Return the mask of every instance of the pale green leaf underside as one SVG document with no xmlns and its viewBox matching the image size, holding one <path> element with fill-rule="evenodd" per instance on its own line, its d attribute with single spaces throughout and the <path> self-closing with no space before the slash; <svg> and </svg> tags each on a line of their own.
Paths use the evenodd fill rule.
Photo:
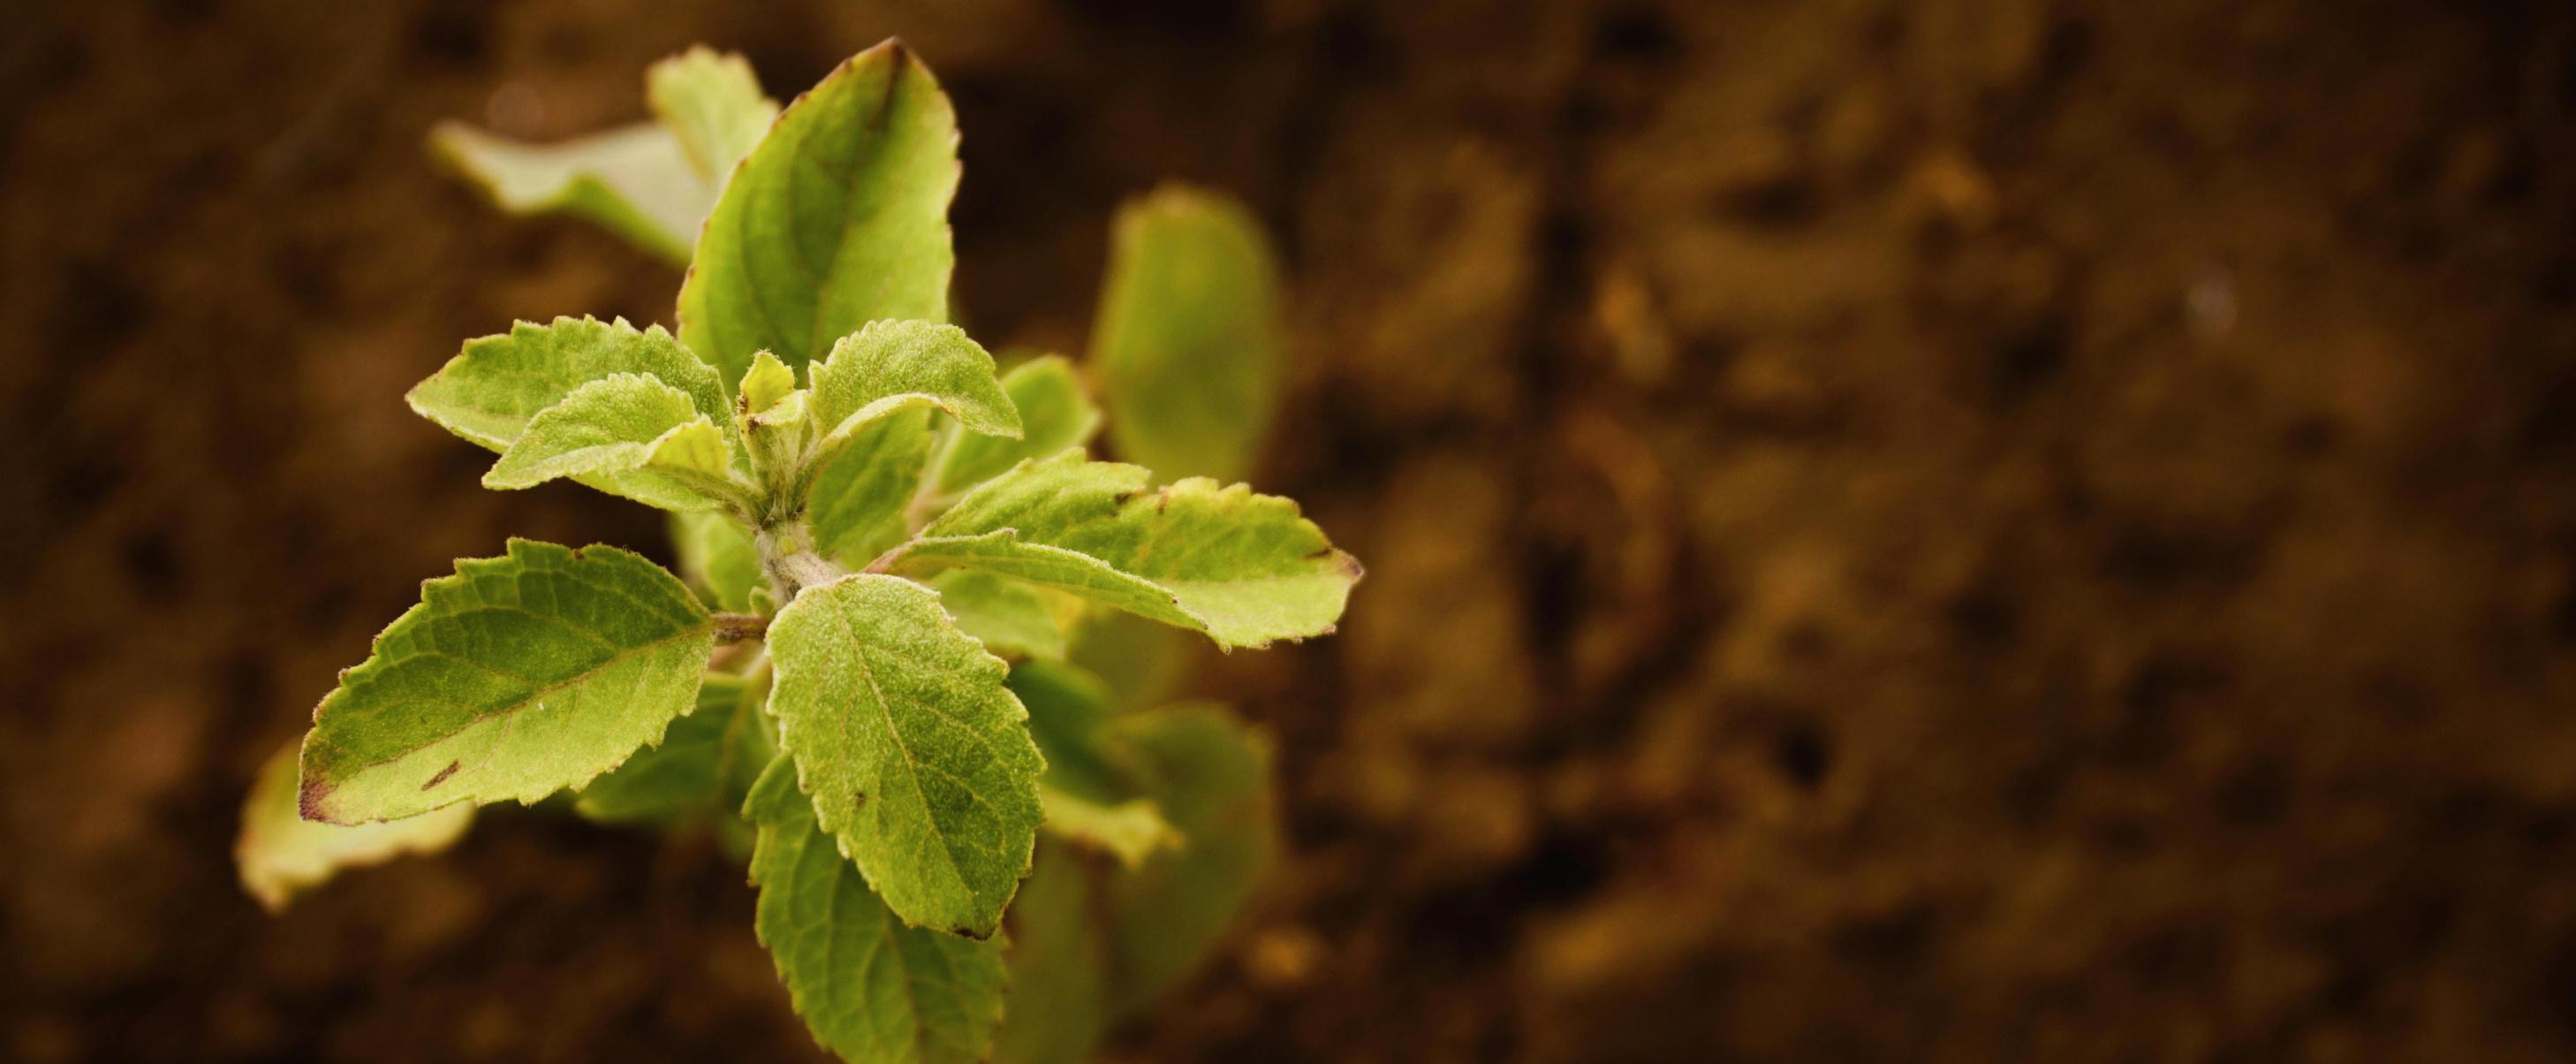
<svg viewBox="0 0 2576 1064">
<path fill-rule="evenodd" d="M 1107 804 L 1041 784 L 1039 794 L 1047 831 L 1059 837 L 1108 852 L 1126 866 L 1134 867 L 1161 849 L 1180 847 L 1184 841 L 1151 800 L 1135 799 Z"/>
<path fill-rule="evenodd" d="M 774 758 L 776 750 L 756 697 L 737 676 L 709 675 L 695 698 L 695 711 L 673 722 L 658 746 L 638 750 L 623 765 L 591 782 L 576 798 L 575 807 L 583 816 L 604 822 L 665 824 L 738 810 L 752 782 Z"/>
<path fill-rule="evenodd" d="M 668 130 L 652 123 L 641 123 L 556 144 L 536 145 L 505 139 L 452 121 L 436 125 L 431 134 L 432 152 L 482 189 L 499 208 L 514 215 L 561 213 L 598 223 L 655 255 L 678 264 L 688 263 L 701 220 L 716 201 L 715 185 L 691 164 L 680 141 Z"/>
<path fill-rule="evenodd" d="M 753 609 L 752 595 L 764 579 L 756 546 L 749 530 L 738 520 L 717 511 L 674 512 L 669 523 L 681 575 L 713 608 L 735 612 L 747 612 Z"/>
<path fill-rule="evenodd" d="M 904 512 L 917 491 L 936 439 L 928 410 L 904 410 L 863 426 L 821 466 L 808 493 L 808 518 L 823 554 L 860 566 L 905 536 Z"/>
<path fill-rule="evenodd" d="M 988 1059 L 1005 1006 L 1005 971 L 998 942 L 969 939 L 929 928 L 908 926 L 877 895 L 816 822 L 814 807 L 799 790 L 792 769 L 782 761 L 755 784 L 745 811 L 759 826 L 750 872 L 759 891 L 754 929 L 769 949 L 793 1004 L 820 1043 L 851 1064 L 967 1064 Z"/>
<path fill-rule="evenodd" d="M 734 166 L 755 146 L 779 114 L 779 104 L 765 96 L 749 63 L 741 55 L 695 46 L 649 67 L 646 77 L 646 101 L 692 167 L 711 187 L 721 185 Z"/>
<path fill-rule="evenodd" d="M 1041 816 L 1035 782 L 1043 766 L 1018 701 L 1003 687 L 1005 665 L 954 626 L 929 588 L 897 577 L 862 573 L 806 589 L 772 621 L 767 637 L 776 677 L 769 705 L 823 828 L 834 836 L 880 895 L 907 923 L 982 937 L 992 933 L 1027 864 Z"/>
<path fill-rule="evenodd" d="M 1109 401 L 1115 445 L 1121 457 L 1143 464 L 1166 479 L 1201 475 L 1232 482 L 1248 476 L 1272 417 L 1281 350 L 1275 258 L 1259 224 L 1243 207 L 1225 196 L 1169 187 L 1125 205 L 1115 223 L 1111 258 L 1089 356 Z"/>
<path fill-rule="evenodd" d="M 928 70 L 891 40 L 854 57 L 790 105 L 733 174 L 707 221 L 678 304 L 682 338 L 721 369 L 728 383 L 740 379 L 757 351 L 766 349 L 800 370 L 865 322 L 880 319 L 945 320 L 953 258 L 947 212 L 959 176 L 955 114 Z"/>
<path fill-rule="evenodd" d="M 619 374 L 647 375 L 686 394 L 694 410 L 731 434 L 732 404 L 717 374 L 658 326 L 639 331 L 620 318 L 607 324 L 590 318 L 561 317 L 546 325 L 517 322 L 508 333 L 469 340 L 442 369 L 413 388 L 405 398 L 415 411 L 460 437 L 497 452 L 508 452 L 535 417 L 558 404 L 580 386 Z"/>
<path fill-rule="evenodd" d="M 1052 587 L 1145 617 L 1202 631 L 1223 646 L 1250 646 L 1329 633 L 1361 571 L 1357 561 L 1337 550 L 1291 501 L 1194 478 L 1148 492 L 1149 473 L 1137 466 L 1085 461 L 1077 451 L 1023 464 L 972 492 L 924 529 L 896 561 L 896 572 L 917 573 L 948 567 L 976 568 Z"/>
<path fill-rule="evenodd" d="M 936 480 L 938 492 L 957 493 L 1002 473 L 1023 459 L 1046 458 L 1070 448 L 1086 447 L 1098 429 L 1102 417 L 1070 363 L 1062 357 L 1050 355 L 1023 362 L 1002 376 L 1002 386 L 1019 416 L 1024 433 L 1018 438 L 961 433 L 950 443 Z"/>
<path fill-rule="evenodd" d="M 997 376 L 993 358 L 960 329 L 933 321 L 873 321 L 835 343 L 828 358 L 810 368 L 813 413 L 827 452 L 839 448 L 871 422 L 901 410 L 926 407 L 946 411 L 972 433 L 1017 438 L 1023 433 L 1020 418 Z"/>
<path fill-rule="evenodd" d="M 436 852 L 453 844 L 469 827 L 473 814 L 471 806 L 456 806 L 405 819 L 346 827 L 303 820 L 298 812 L 298 747 L 290 744 L 263 763 L 246 801 L 235 853 L 238 874 L 245 889 L 272 913 L 282 910 L 294 897 L 332 878 L 339 870 L 381 863 L 403 854 Z"/>
<path fill-rule="evenodd" d="M 731 456 L 721 432 L 705 414 L 698 412 L 688 394 L 645 374 L 621 373 L 586 382 L 534 417 L 482 480 L 486 488 L 522 489 L 557 478 L 575 478 L 618 494 L 669 510 L 700 510 L 718 507 L 720 500 L 692 485 L 724 481 Z"/>
<path fill-rule="evenodd" d="M 980 571 L 959 569 L 939 574 L 928 581 L 962 632 L 979 640 L 994 653 L 1029 658 L 1062 658 L 1067 641 L 1047 605 L 1036 592 L 1024 584 Z"/>
<path fill-rule="evenodd" d="M 580 787 L 660 738 L 673 719 L 690 711 L 715 640 L 709 613 L 677 578 L 636 554 L 605 546 L 574 549 L 513 539 L 504 558 L 460 560 L 456 575 L 423 583 L 423 600 L 377 636 L 374 653 L 321 702 L 302 754 L 301 812 L 306 818 L 346 824 L 407 817 L 459 802 L 535 801 L 561 789 Z"/>
</svg>

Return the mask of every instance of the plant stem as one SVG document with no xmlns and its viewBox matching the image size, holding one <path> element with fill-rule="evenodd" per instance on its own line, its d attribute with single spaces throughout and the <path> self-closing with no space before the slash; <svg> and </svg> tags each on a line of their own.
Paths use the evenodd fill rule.
<svg viewBox="0 0 2576 1064">
<path fill-rule="evenodd" d="M 731 644 L 759 638 L 765 634 L 770 618 L 762 615 L 724 612 L 719 612 L 712 615 L 718 644 Z"/>
<path fill-rule="evenodd" d="M 847 574 L 839 566 L 815 552 L 810 526 L 800 519 L 792 519 L 760 528 L 753 537 L 764 571 L 771 584 L 774 596 L 782 610 L 804 588 L 830 582 Z"/>
</svg>

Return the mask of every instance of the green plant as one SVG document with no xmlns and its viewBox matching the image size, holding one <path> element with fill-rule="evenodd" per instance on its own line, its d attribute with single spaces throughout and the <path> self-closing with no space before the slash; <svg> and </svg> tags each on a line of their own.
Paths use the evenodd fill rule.
<svg viewBox="0 0 2576 1064">
<path fill-rule="evenodd" d="M 850 1061 L 1074 1060 L 1198 961 L 1274 849 L 1263 744 L 1215 706 L 1126 711 L 1098 677 L 1062 659 L 1106 610 L 1201 633 L 1226 649 L 1329 633 L 1361 571 L 1288 501 L 1194 475 L 1158 485 L 1144 467 L 1089 460 L 1082 450 L 1102 420 L 1073 364 L 1041 356 L 999 373 L 993 357 L 945 318 L 952 256 L 945 213 L 958 176 L 953 113 L 928 71 L 892 41 L 858 55 L 785 110 L 766 100 L 742 60 L 697 50 L 654 67 L 647 84 L 657 122 L 544 149 L 445 126 L 435 141 L 511 209 L 581 213 L 687 265 L 676 334 L 570 317 L 477 340 L 409 395 L 415 411 L 500 455 L 484 483 L 507 490 L 564 478 L 671 511 L 682 578 L 626 550 L 512 541 L 503 557 L 458 562 L 322 702 L 299 754 L 267 765 L 246 808 L 240 854 L 244 883 L 272 907 L 344 866 L 446 845 L 463 832 L 469 805 L 571 794 L 575 812 L 609 822 L 715 825 L 748 845 L 760 936 L 818 1041 Z M 1093 358 L 1113 393 L 1115 430 L 1128 449 L 1239 476 L 1259 438 L 1277 358 L 1267 252 L 1241 212 L 1193 193 L 1160 193 L 1124 218 Z"/>
</svg>

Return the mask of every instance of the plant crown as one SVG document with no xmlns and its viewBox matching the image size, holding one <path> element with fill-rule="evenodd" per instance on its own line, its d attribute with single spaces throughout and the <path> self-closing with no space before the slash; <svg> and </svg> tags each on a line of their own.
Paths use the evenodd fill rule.
<svg viewBox="0 0 2576 1064">
<path fill-rule="evenodd" d="M 687 268 L 672 331 L 569 317 L 476 339 L 407 397 L 415 412 L 498 455 L 482 483 L 501 490 L 565 479 L 671 512 L 680 574 L 612 545 L 575 549 L 522 539 L 433 581 L 321 702 L 299 752 L 264 769 L 244 817 L 243 882 L 272 908 L 344 867 L 453 843 L 476 805 L 567 796 L 578 814 L 616 824 L 714 823 L 748 852 L 759 936 L 816 1039 L 848 1061 L 1081 1060 L 1109 1025 L 1185 975 L 1236 911 L 1274 851 L 1264 743 L 1216 706 L 1134 709 L 1074 658 L 1152 655 L 1111 613 L 1199 633 L 1226 650 L 1330 633 L 1361 570 L 1289 501 L 1217 481 L 1244 476 L 1266 427 L 1276 372 L 1275 277 L 1259 229 L 1239 206 L 1185 189 L 1153 193 L 1121 215 L 1089 369 L 1117 401 L 1104 418 L 1075 363 L 1045 355 L 1009 369 L 946 317 L 953 256 L 947 210 L 959 178 L 954 113 L 930 71 L 893 41 L 857 55 L 784 109 L 766 97 L 742 59 L 697 49 L 654 66 L 646 81 L 653 121 L 555 146 L 524 145 L 452 124 L 433 132 L 433 147 L 510 211 L 584 216 Z M 1175 479 L 1085 454 L 1105 420 L 1125 451 Z"/>
</svg>

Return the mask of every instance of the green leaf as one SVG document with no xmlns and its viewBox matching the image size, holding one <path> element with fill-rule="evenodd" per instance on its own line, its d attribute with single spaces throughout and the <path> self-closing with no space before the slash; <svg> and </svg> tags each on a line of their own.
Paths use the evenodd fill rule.
<svg viewBox="0 0 2576 1064">
<path fill-rule="evenodd" d="M 1198 664 L 1200 646 L 1192 634 L 1124 611 L 1095 609 L 1068 626 L 1068 646 L 1064 660 L 1101 678 L 1111 695 L 1112 710 L 1144 709 L 1170 701 L 1185 687 Z"/>
<path fill-rule="evenodd" d="M 769 703 L 819 820 L 905 922 L 981 937 L 991 934 L 1027 865 L 1041 815 L 1034 781 L 1044 766 L 1024 724 L 1026 712 L 1004 686 L 1005 665 L 956 628 L 928 588 L 897 577 L 863 573 L 805 589 L 773 621 L 766 636 L 777 679 Z"/>
<path fill-rule="evenodd" d="M 1123 207 L 1115 224 L 1111 257 L 1091 347 L 1092 364 L 1108 397 L 1118 454 L 1150 467 L 1167 480 L 1199 475 L 1232 482 L 1248 476 L 1272 417 L 1283 344 L 1280 334 L 1275 258 L 1259 224 L 1245 208 L 1229 198 L 1181 188 L 1165 188 Z"/>
<path fill-rule="evenodd" d="M 992 652 L 1029 658 L 1061 658 L 1065 649 L 1065 638 L 1044 601 L 1026 585 L 974 570 L 957 570 L 940 574 L 929 581 L 961 631 L 979 640 Z"/>
<path fill-rule="evenodd" d="M 1068 360 L 1051 354 L 1019 364 L 1001 378 L 1002 387 L 1019 415 L 1024 433 L 1018 438 L 959 433 L 950 443 L 935 483 L 942 494 L 959 492 L 1002 473 L 1023 459 L 1043 458 L 1088 444 L 1100 425 L 1100 414 Z"/>
<path fill-rule="evenodd" d="M 794 371 L 767 351 L 757 353 L 738 390 L 743 413 L 756 416 L 768 412 L 782 400 L 789 398 L 798 388 Z"/>
<path fill-rule="evenodd" d="M 347 825 L 411 816 L 459 802 L 536 801 L 560 789 L 580 787 L 660 738 L 673 719 L 689 712 L 716 639 L 709 614 L 678 579 L 639 555 L 603 545 L 578 550 L 514 538 L 504 558 L 460 560 L 455 576 L 424 582 L 423 600 L 380 633 L 370 660 L 342 674 L 340 685 L 321 701 L 302 753 L 301 815 Z"/>
<path fill-rule="evenodd" d="M 712 608 L 735 612 L 755 612 L 754 593 L 764 587 L 764 575 L 751 532 L 740 521 L 718 511 L 686 511 L 671 514 L 669 531 L 674 542 L 681 575 Z"/>
<path fill-rule="evenodd" d="M 1148 492 L 1149 473 L 1139 466 L 1085 461 L 1077 451 L 1023 464 L 973 491 L 903 548 L 893 570 L 913 574 L 951 566 L 981 569 L 1059 589 L 1154 620 L 1200 630 L 1225 647 L 1250 646 L 1329 633 L 1362 569 L 1354 558 L 1335 549 L 1292 501 L 1194 477 Z"/>
<path fill-rule="evenodd" d="M 1040 798 L 1048 831 L 1074 842 L 1110 853 L 1126 866 L 1134 867 L 1159 850 L 1183 844 L 1181 837 L 1150 800 L 1143 797 L 1114 764 L 1104 728 L 1108 715 L 1109 694 L 1097 678 L 1077 668 L 1051 662 L 1026 662 L 1013 669 L 1008 685 L 1029 712 L 1030 730 L 1048 766 L 1040 781 Z"/>
<path fill-rule="evenodd" d="M 775 757 L 777 750 L 759 705 L 763 689 L 750 687 L 738 676 L 709 675 L 695 698 L 696 711 L 673 722 L 659 746 L 637 751 L 625 764 L 591 782 L 575 799 L 575 809 L 584 816 L 601 822 L 670 824 L 713 814 L 730 814 L 739 808 L 752 782 Z"/>
<path fill-rule="evenodd" d="M 819 550 L 826 556 L 863 563 L 900 542 L 906 534 L 905 511 L 917 492 L 935 441 L 928 411 L 908 410 L 878 420 L 859 429 L 820 465 L 808 494 L 808 516 Z"/>
<path fill-rule="evenodd" d="M 744 812 L 759 825 L 750 874 L 759 891 L 754 929 L 771 953 L 796 1010 L 822 1045 L 852 1064 L 968 1064 L 988 1058 L 1004 1011 L 1005 971 L 998 944 L 906 925 L 877 895 L 816 822 L 814 807 L 798 789 L 794 773 L 782 758 L 755 785 Z"/>
<path fill-rule="evenodd" d="M 993 358 L 959 328 L 930 321 L 873 321 L 835 343 L 828 359 L 810 368 L 814 412 L 827 451 L 841 445 L 872 422 L 904 409 L 931 408 L 946 411 L 973 433 L 1018 438 L 1022 432 L 1021 420 L 997 377 Z"/>
<path fill-rule="evenodd" d="M 1162 849 L 1182 847 L 1184 840 L 1150 800 L 1134 799 L 1108 804 L 1041 784 L 1039 793 L 1046 828 L 1057 836 L 1110 853 L 1123 865 L 1134 867 Z"/>
<path fill-rule="evenodd" d="M 1094 889 L 1081 855 L 1053 842 L 1041 842 L 1034 859 L 1034 870 L 1011 908 L 1010 945 L 1005 955 L 1011 990 L 1009 1007 L 994 1048 L 995 1064 L 1087 1064 L 1106 1032 L 1108 1023 L 1107 947 L 1093 917 Z"/>
<path fill-rule="evenodd" d="M 712 187 L 721 185 L 734 167 L 766 133 L 780 112 L 778 103 L 764 95 L 750 64 L 739 55 L 697 46 L 656 63 L 646 72 L 647 103 L 700 177 Z"/>
<path fill-rule="evenodd" d="M 757 351 L 767 349 L 799 371 L 869 320 L 886 319 L 945 320 L 953 257 L 947 211 L 959 177 L 954 112 L 930 73 L 896 42 L 888 41 L 854 57 L 789 106 L 728 182 L 707 222 L 678 302 L 682 339 L 721 369 L 728 383 L 740 379 Z"/>
<path fill-rule="evenodd" d="M 1270 759 L 1267 741 L 1213 705 L 1185 705 L 1122 716 L 1108 724 L 1111 747 L 1123 752 L 1145 794 L 1156 802 L 1188 841 L 1181 849 L 1164 851 L 1133 870 L 1107 881 L 1103 906 L 1111 915 L 1114 968 L 1121 976 L 1114 1005 L 1121 1016 L 1136 1013 L 1199 966 L 1222 939 L 1277 856 L 1279 842 L 1269 783 Z"/>
<path fill-rule="evenodd" d="M 418 816 L 376 824 L 343 826 L 306 821 L 298 815 L 297 746 L 291 743 L 264 762 L 246 800 L 235 853 L 238 874 L 245 889 L 272 913 L 280 911 L 297 895 L 324 882 L 343 869 L 378 864 L 404 854 L 437 852 L 453 844 L 469 827 L 473 814 L 470 806 L 454 806 Z"/>
<path fill-rule="evenodd" d="M 405 396 L 413 410 L 460 437 L 497 452 L 508 452 L 539 414 L 559 404 L 582 385 L 620 374 L 644 374 L 685 393 L 696 413 L 731 432 L 733 407 L 717 374 L 658 326 L 639 331 L 621 318 L 606 324 L 590 318 L 558 317 L 550 325 L 516 322 L 509 333 L 468 340 L 455 358 Z"/>
<path fill-rule="evenodd" d="M 713 421 L 696 409 L 688 393 L 643 374 L 619 373 L 584 383 L 534 417 L 482 480 L 486 488 L 519 489 L 560 478 L 572 478 L 613 493 L 669 510 L 712 510 L 728 499 L 748 498 L 749 487 L 731 481 L 731 449 Z"/>
<path fill-rule="evenodd" d="M 533 145 L 506 139 L 451 121 L 434 126 L 430 138 L 431 154 L 474 183 L 499 209 L 514 215 L 563 214 L 598 223 L 652 254 L 676 264 L 688 264 L 701 220 L 716 201 L 715 186 L 692 166 L 680 141 L 669 130 L 647 122 L 551 145 Z"/>
</svg>

